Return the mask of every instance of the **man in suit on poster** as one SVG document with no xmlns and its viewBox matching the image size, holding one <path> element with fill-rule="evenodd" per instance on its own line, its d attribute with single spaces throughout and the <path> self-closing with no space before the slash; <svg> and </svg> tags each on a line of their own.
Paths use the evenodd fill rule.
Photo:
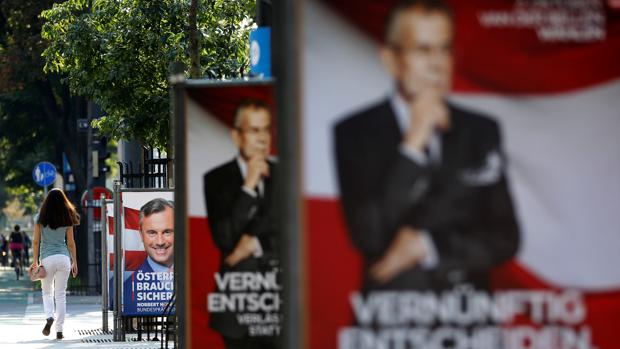
<svg viewBox="0 0 620 349">
<path fill-rule="evenodd" d="M 388 19 L 381 57 L 394 82 L 395 89 L 387 99 L 346 118 L 335 126 L 335 150 L 342 204 L 351 240 L 364 257 L 363 290 L 443 290 L 465 282 L 483 289 L 488 287 L 488 274 L 491 268 L 511 259 L 518 249 L 519 234 L 505 174 L 506 160 L 502 151 L 499 127 L 493 120 L 450 104 L 445 100 L 450 88 L 453 65 L 452 47 L 453 31 L 452 14 L 449 7 L 441 1 L 427 0 L 402 1 L 393 9 Z"/>
<path fill-rule="evenodd" d="M 141 206 L 139 216 L 140 236 L 147 256 L 142 264 L 125 280 L 123 286 L 124 308 L 125 314 L 157 314 L 162 313 L 172 295 L 174 280 L 173 276 L 174 264 L 174 207 L 172 202 L 161 198 L 156 198 Z"/>
<path fill-rule="evenodd" d="M 230 272 L 253 272 L 270 271 L 277 267 L 277 216 L 274 187 L 276 168 L 276 162 L 269 156 L 271 148 L 271 115 L 269 106 L 261 100 L 244 100 L 236 108 L 231 136 L 239 151 L 238 155 L 231 160 L 205 174 L 204 179 L 204 191 L 206 202 L 208 219 L 213 239 L 221 253 L 220 275 Z M 211 327 L 221 333 L 227 348 L 276 348 L 275 336 L 253 336 L 249 331 L 247 325 L 240 324 L 237 316 L 240 312 L 211 312 Z M 230 294 L 230 290 L 217 290 L 221 293 Z"/>
</svg>

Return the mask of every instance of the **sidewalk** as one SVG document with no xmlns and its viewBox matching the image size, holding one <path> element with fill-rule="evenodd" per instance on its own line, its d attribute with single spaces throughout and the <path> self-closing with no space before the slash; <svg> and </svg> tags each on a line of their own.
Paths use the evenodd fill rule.
<svg viewBox="0 0 620 349">
<path fill-rule="evenodd" d="M 16 282 L 14 270 L 0 267 L 0 348 L 30 349 L 43 348 L 47 349 L 64 348 L 160 348 L 160 342 L 111 342 L 112 334 L 103 334 L 101 330 L 102 324 L 101 299 L 97 296 L 67 296 L 67 314 L 63 332 L 65 339 L 59 341 L 55 339 L 55 329 L 53 325 L 51 335 L 47 337 L 42 335 L 41 331 L 45 323 L 45 319 L 40 291 L 33 291 L 31 281 L 25 277 Z M 111 330 L 113 322 L 112 312 L 109 312 L 109 324 Z M 136 336 L 126 336 L 129 339 Z"/>
</svg>

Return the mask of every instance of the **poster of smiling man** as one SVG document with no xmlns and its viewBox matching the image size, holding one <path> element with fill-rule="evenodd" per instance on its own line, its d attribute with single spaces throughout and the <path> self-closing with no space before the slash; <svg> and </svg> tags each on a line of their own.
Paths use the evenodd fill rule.
<svg viewBox="0 0 620 349">
<path fill-rule="evenodd" d="M 174 204 L 172 191 L 144 192 L 139 191 L 133 192 L 129 190 L 122 193 L 123 217 L 123 245 L 125 262 L 123 280 L 123 298 L 122 311 L 124 316 L 161 316 L 171 300 L 174 290 Z M 113 274 L 114 230 L 112 205 L 109 205 L 107 210 L 109 226 L 108 247 L 110 259 L 110 306 L 112 306 L 114 297 L 112 283 Z M 174 305 L 172 304 L 169 313 L 174 314 Z"/>
</svg>

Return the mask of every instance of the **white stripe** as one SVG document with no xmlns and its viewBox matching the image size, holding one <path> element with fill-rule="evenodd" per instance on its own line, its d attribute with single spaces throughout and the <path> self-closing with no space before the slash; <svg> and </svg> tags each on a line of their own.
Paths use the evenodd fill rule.
<svg viewBox="0 0 620 349">
<path fill-rule="evenodd" d="M 140 210 L 143 205 L 149 201 L 156 198 L 161 198 L 172 201 L 174 200 L 174 192 L 126 192 L 122 194 L 123 202 L 124 207 L 129 208 L 136 210 Z"/>
<path fill-rule="evenodd" d="M 144 247 L 139 231 L 130 229 L 125 229 L 123 234 L 124 246 L 125 251 L 144 251 Z M 114 235 L 109 235 L 107 240 L 108 246 L 108 252 L 111 253 L 114 251 Z"/>
<path fill-rule="evenodd" d="M 306 1 L 304 7 L 304 45 L 302 49 L 303 84 L 302 124 L 304 171 L 304 190 L 310 196 L 334 196 L 337 191 L 335 179 L 336 175 L 333 163 L 332 127 L 334 123 L 352 112 L 377 101 L 386 96 L 391 87 L 391 83 L 379 59 L 378 46 L 361 32 L 353 28 L 341 18 L 316 1 Z"/>
<path fill-rule="evenodd" d="M 108 253 L 112 253 L 114 250 L 114 235 L 108 235 L 107 239 Z"/>
<path fill-rule="evenodd" d="M 124 243 L 124 249 L 127 251 L 144 251 L 144 247 L 139 231 L 130 229 L 125 229 L 123 237 Z"/>
<path fill-rule="evenodd" d="M 209 170 L 232 159 L 237 154 L 237 150 L 231 139 L 230 128 L 217 119 L 191 99 L 187 99 L 187 141 L 189 146 L 187 148 L 187 169 L 188 201 L 188 212 L 189 216 L 200 217 L 206 217 L 206 209 L 203 185 L 203 176 Z"/>
<path fill-rule="evenodd" d="M 600 290 L 620 288 L 620 268 L 614 267 L 620 265 L 620 235 L 617 230 L 620 225 L 620 132 L 620 79 L 611 83 L 577 92 L 540 97 L 530 96 L 518 98 L 487 95 L 461 95 L 454 98 L 459 103 L 497 117 L 502 126 L 505 149 L 508 156 L 512 193 L 519 215 L 523 236 L 519 256 L 520 260 L 547 280 L 559 286 Z"/>
</svg>

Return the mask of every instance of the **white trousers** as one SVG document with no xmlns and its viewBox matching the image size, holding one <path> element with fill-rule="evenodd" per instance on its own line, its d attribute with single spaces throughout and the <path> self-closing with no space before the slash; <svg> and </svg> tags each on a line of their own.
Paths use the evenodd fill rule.
<svg viewBox="0 0 620 349">
<path fill-rule="evenodd" d="M 46 319 L 51 317 L 55 319 L 56 332 L 62 332 L 66 313 L 66 289 L 71 267 L 70 260 L 68 256 L 60 254 L 56 254 L 44 258 L 41 262 L 47 273 L 45 278 L 41 280 L 42 294 L 44 310 Z M 56 316 L 54 316 L 54 300 L 55 302 L 55 308 Z"/>
</svg>

